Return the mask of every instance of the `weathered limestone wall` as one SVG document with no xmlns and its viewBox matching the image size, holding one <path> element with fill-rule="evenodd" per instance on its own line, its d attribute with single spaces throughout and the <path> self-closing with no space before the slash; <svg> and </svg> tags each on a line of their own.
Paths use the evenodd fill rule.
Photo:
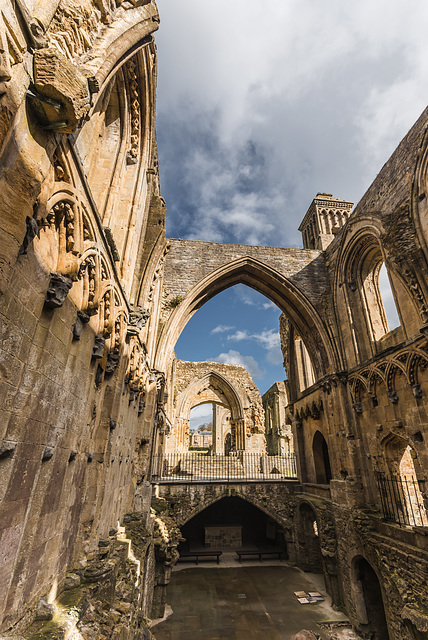
<svg viewBox="0 0 428 640">
<path fill-rule="evenodd" d="M 300 288 L 315 305 L 319 302 L 325 292 L 325 274 L 322 253 L 318 251 L 277 247 L 268 247 L 214 243 L 201 241 L 192 241 L 177 239 L 170 239 L 170 250 L 165 263 L 164 289 L 167 301 L 177 296 L 183 296 L 202 279 L 223 266 L 248 256 L 275 270 Z"/>
<path fill-rule="evenodd" d="M 147 346 L 147 319 L 157 302 L 156 294 L 133 307 L 132 290 L 139 290 L 143 264 L 137 253 L 155 219 L 164 239 L 163 204 L 159 194 L 154 121 L 156 62 L 152 33 L 157 29 L 158 17 L 155 2 L 119 5 L 64 0 L 25 6 L 7 2 L 2 6 L 0 69 L 0 292 L 1 338 L 0 507 L 0 631 L 6 630 L 24 616 L 30 617 L 42 595 L 52 602 L 65 584 L 66 569 L 81 568 L 93 559 L 100 537 L 106 537 L 126 512 L 138 507 L 148 516 L 151 492 L 148 476 L 149 450 L 160 387 L 159 373 L 152 370 Z M 148 281 L 154 281 L 157 264 L 145 268 Z"/>
</svg>

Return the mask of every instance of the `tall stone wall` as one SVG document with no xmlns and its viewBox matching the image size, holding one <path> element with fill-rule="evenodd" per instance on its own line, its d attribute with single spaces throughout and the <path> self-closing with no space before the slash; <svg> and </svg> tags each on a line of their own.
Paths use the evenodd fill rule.
<svg viewBox="0 0 428 640">
<path fill-rule="evenodd" d="M 0 148 L 0 302 L 1 332 L 0 513 L 0 631 L 6 630 L 35 610 L 41 596 L 52 603 L 66 584 L 66 570 L 83 567 L 97 556 L 99 539 L 106 539 L 126 512 L 142 507 L 147 518 L 151 492 L 148 480 L 149 448 L 161 385 L 160 373 L 153 371 L 146 343 L 149 324 L 156 323 L 157 292 L 147 299 L 136 298 L 143 272 L 151 285 L 156 280 L 158 263 L 145 264 L 138 252 L 146 242 L 154 248 L 157 241 L 149 231 L 155 223 L 164 241 L 164 203 L 160 197 L 154 124 L 155 110 L 156 55 L 152 34 L 159 24 L 155 2 L 123 3 L 52 1 L 31 4 L 4 2 L 0 24 L 1 45 Z"/>
</svg>

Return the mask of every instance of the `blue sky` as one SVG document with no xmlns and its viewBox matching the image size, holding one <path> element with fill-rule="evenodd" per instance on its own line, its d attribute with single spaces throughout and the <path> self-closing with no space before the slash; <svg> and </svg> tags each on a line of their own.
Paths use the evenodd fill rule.
<svg viewBox="0 0 428 640">
<path fill-rule="evenodd" d="M 217 295 L 203 306 L 191 319 L 177 342 L 175 350 L 178 358 L 184 360 L 221 362 L 242 365 L 249 371 L 262 394 L 277 380 L 284 380 L 285 374 L 282 364 L 283 359 L 279 339 L 279 320 L 280 311 L 274 304 L 257 292 L 244 285 L 237 285 Z"/>
<path fill-rule="evenodd" d="M 319 191 L 357 202 L 428 102 L 428 60 L 425 34 L 428 27 L 428 5 L 417 0 L 360 0 L 356 2 L 303 0 L 167 0 L 158 0 L 161 22 L 156 38 L 158 53 L 157 129 L 162 193 L 168 206 L 167 233 L 169 237 L 274 246 L 302 246 L 298 227 L 314 195 Z M 229 291 L 219 295 L 193 317 L 176 348 L 179 358 L 200 360 L 218 358 L 249 363 L 261 392 L 265 391 L 275 379 L 283 379 L 280 365 L 271 362 L 267 342 L 278 330 L 278 311 L 242 301 L 242 295 Z M 219 326 L 232 328 L 211 333 Z"/>
</svg>

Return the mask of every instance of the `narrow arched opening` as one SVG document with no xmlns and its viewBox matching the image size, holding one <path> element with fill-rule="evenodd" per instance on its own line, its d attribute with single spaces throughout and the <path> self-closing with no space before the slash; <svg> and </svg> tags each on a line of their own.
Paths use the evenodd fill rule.
<svg viewBox="0 0 428 640">
<path fill-rule="evenodd" d="M 193 407 L 190 412 L 190 420 L 188 444 L 188 450 L 192 452 L 209 453 L 213 447 L 213 417 L 214 403 L 204 403 L 204 404 Z"/>
<path fill-rule="evenodd" d="M 321 432 L 317 431 L 314 436 L 312 448 L 313 450 L 313 456 L 315 471 L 316 482 L 319 484 L 329 484 L 332 478 L 330 460 L 327 442 Z"/>
<path fill-rule="evenodd" d="M 317 573 L 323 573 L 323 568 L 320 539 L 318 522 L 316 514 L 313 508 L 307 503 L 303 503 L 299 506 L 297 518 L 297 552 L 298 564 L 301 569 L 308 572 Z"/>
<path fill-rule="evenodd" d="M 410 526 L 428 526 L 428 519 L 423 496 L 419 486 L 416 469 L 415 461 L 419 469 L 416 452 L 409 444 L 407 440 L 394 434 L 386 440 L 385 445 L 386 471 L 377 473 L 378 486 L 384 517 L 400 524 Z"/>
<path fill-rule="evenodd" d="M 373 568 L 365 558 L 360 557 L 356 559 L 354 564 L 356 585 L 354 587 L 357 594 L 359 594 L 358 609 L 358 616 L 360 620 L 361 628 L 366 635 L 374 640 L 390 640 L 384 606 L 383 597 L 381 586 L 377 575 Z"/>
</svg>

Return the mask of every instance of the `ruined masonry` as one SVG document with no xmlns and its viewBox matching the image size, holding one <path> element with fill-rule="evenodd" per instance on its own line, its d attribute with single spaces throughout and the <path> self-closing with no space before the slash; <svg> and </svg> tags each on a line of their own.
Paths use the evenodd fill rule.
<svg viewBox="0 0 428 640">
<path fill-rule="evenodd" d="M 4 0 L 0 17 L 0 399 L 0 634 L 5 638 L 151 639 L 148 619 L 163 616 L 171 570 L 177 560 L 182 526 L 192 517 L 225 497 L 236 496 L 265 512 L 280 528 L 290 561 L 305 570 L 322 571 L 334 604 L 346 612 L 360 636 L 380 640 L 422 640 L 428 637 L 428 522 L 427 518 L 428 418 L 428 205 L 428 110 L 421 115 L 356 207 L 330 194 L 317 194 L 302 221 L 303 249 L 227 245 L 165 238 L 165 203 L 161 195 L 155 133 L 156 49 L 153 35 L 160 21 L 154 0 Z M 176 362 L 173 347 L 189 319 L 211 296 L 239 282 L 258 290 L 281 309 L 281 339 L 287 382 L 279 381 L 262 399 L 246 370 L 216 363 Z M 155 461 L 187 449 L 189 410 L 203 401 L 218 404 L 214 453 L 237 463 L 247 455 L 296 455 L 297 471 L 284 481 L 192 483 L 190 477 L 161 484 Z M 381 266 L 386 267 L 401 326 L 389 330 L 378 281 Z"/>
</svg>

